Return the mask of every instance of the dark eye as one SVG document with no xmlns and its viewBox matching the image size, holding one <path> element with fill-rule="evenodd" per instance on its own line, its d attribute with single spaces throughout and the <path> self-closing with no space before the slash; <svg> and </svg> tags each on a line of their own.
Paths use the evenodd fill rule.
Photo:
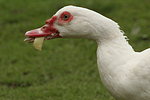
<svg viewBox="0 0 150 100">
<path fill-rule="evenodd" d="M 68 11 L 64 11 L 60 16 L 59 21 L 61 23 L 65 23 L 70 22 L 73 18 L 73 17 Z"/>
<path fill-rule="evenodd" d="M 63 19 L 67 20 L 67 18 L 68 20 L 70 16 L 66 14 L 63 16 Z"/>
</svg>

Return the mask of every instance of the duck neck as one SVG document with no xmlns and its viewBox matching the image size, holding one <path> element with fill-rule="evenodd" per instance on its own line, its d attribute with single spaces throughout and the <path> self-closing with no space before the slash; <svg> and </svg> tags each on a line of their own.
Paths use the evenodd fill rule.
<svg viewBox="0 0 150 100">
<path fill-rule="evenodd" d="M 109 92 L 109 87 L 114 87 L 109 85 L 114 85 L 114 83 L 112 82 L 116 82 L 118 81 L 114 79 L 119 79 L 120 75 L 117 74 L 123 73 L 122 74 L 124 73 L 123 70 L 125 67 L 129 67 L 127 66 L 122 66 L 125 65 L 135 54 L 135 53 L 133 49 L 124 38 L 123 34 L 122 36 L 121 36 L 117 38 L 111 39 L 113 40 L 101 41 L 102 40 L 98 41 L 97 42 L 98 46 L 97 53 L 97 61 L 99 72 L 102 82 Z"/>
<path fill-rule="evenodd" d="M 135 55 L 135 51 L 133 49 L 124 38 L 122 35 L 122 38 L 117 38 L 110 41 L 110 40 L 106 42 L 100 42 L 96 43 L 98 44 L 97 54 L 98 62 L 98 64 L 102 65 L 100 67 L 106 66 L 105 67 L 105 68 L 110 67 L 114 68 L 115 67 L 119 67 L 122 63 L 127 61 L 134 53 Z"/>
</svg>

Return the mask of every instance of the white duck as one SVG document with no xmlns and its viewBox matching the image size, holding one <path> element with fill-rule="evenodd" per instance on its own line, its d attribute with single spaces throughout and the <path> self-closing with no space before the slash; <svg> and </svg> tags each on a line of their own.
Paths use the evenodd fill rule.
<svg viewBox="0 0 150 100">
<path fill-rule="evenodd" d="M 122 31 L 119 29 L 119 25 L 115 22 L 110 19 L 107 18 L 100 14 L 85 8 L 72 6 L 66 6 L 58 11 L 52 18 L 46 21 L 46 25 L 38 29 L 28 31 L 25 35 L 30 37 L 24 40 L 26 41 L 33 42 L 36 36 L 37 37 L 45 37 L 45 39 L 60 38 L 82 38 L 91 39 L 97 42 L 98 46 L 97 53 L 97 61 L 100 77 L 102 82 L 105 87 L 113 97 L 117 100 L 150 100 L 150 49 L 145 50 L 141 52 L 135 52 L 131 46 L 128 43 L 123 35 Z"/>
</svg>

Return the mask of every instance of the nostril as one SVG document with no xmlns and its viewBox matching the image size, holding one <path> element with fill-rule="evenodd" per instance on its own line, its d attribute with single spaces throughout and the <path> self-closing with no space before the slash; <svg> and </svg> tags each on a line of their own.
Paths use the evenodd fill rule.
<svg viewBox="0 0 150 100">
<path fill-rule="evenodd" d="M 48 27 L 44 26 L 40 29 L 43 31 L 47 29 L 47 28 Z"/>
</svg>

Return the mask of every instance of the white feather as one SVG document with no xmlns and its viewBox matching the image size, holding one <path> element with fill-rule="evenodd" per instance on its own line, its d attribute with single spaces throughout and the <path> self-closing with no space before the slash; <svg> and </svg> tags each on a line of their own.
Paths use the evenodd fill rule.
<svg viewBox="0 0 150 100">
<path fill-rule="evenodd" d="M 105 17 L 102 15 L 91 10 L 84 8 L 72 6 L 66 6 L 58 11 L 55 15 L 56 16 L 60 16 L 62 12 L 67 11 L 73 15 L 74 17 L 72 21 L 67 24 L 62 25 L 58 25 L 57 22 L 53 25 L 59 30 L 61 36 L 65 38 L 86 38 L 91 39 L 97 42 L 98 46 L 97 53 L 97 61 L 99 72 L 101 79 L 101 80 L 105 87 L 115 99 L 120 100 L 150 100 L 150 49 L 148 49 L 142 52 L 135 52 L 132 47 L 128 43 L 123 35 L 124 32 L 121 31 L 118 24 L 110 19 Z"/>
</svg>

